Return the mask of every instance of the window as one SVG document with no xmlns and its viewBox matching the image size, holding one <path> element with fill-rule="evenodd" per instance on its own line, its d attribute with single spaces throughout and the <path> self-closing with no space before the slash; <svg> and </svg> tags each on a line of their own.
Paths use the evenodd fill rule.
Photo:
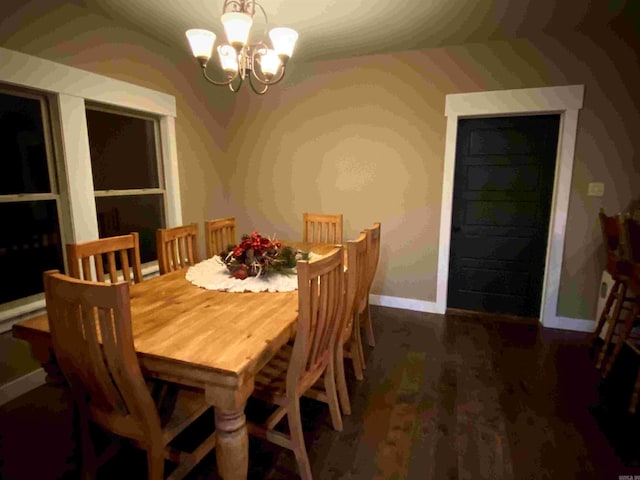
<svg viewBox="0 0 640 480">
<path fill-rule="evenodd" d="M 99 234 L 101 238 L 127 234 L 133 231 L 139 232 L 141 256 L 143 264 L 157 259 L 156 244 L 156 230 L 165 226 L 165 192 L 158 143 L 158 123 L 155 118 L 125 112 L 108 110 L 103 107 L 89 107 L 86 111 L 94 191 L 95 195 Z"/>
<path fill-rule="evenodd" d="M 0 251 L 0 304 L 13 303 L 19 300 L 42 293 L 42 272 L 52 269 L 64 270 L 64 263 L 60 227 L 60 205 L 53 158 L 48 102 L 45 96 L 17 89 L 1 88 L 0 93 L 0 139 L 2 147 L 2 173 L 0 180 Z"/>
<path fill-rule="evenodd" d="M 19 319 L 39 313 L 44 307 L 42 288 L 42 271 L 53 268 L 64 270 L 64 244 L 91 240 L 120 233 L 140 232 L 145 275 L 157 270 L 157 263 L 147 261 L 155 258 L 155 228 L 182 224 L 175 133 L 176 98 L 164 93 L 0 47 L 0 93 L 7 96 L 0 98 L 0 108 L 17 110 L 23 118 L 24 134 L 10 130 L 20 125 L 14 114 L 2 122 L 3 150 L 0 154 L 3 169 L 0 178 L 0 273 L 0 332 L 5 332 Z M 99 135 L 94 128 L 106 114 L 110 126 L 126 137 L 128 157 L 101 157 Z M 103 152 L 122 142 L 117 139 L 112 146 L 102 145 Z M 10 133 L 15 137 L 11 142 L 4 136 Z M 14 150 L 13 160 L 9 162 L 9 150 Z"/>
</svg>

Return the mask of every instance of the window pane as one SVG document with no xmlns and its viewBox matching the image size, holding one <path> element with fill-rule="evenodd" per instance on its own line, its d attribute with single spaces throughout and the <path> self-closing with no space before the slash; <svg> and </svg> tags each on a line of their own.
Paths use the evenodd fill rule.
<svg viewBox="0 0 640 480">
<path fill-rule="evenodd" d="M 157 156 L 153 121 L 119 114 L 87 109 L 86 113 L 87 117 L 91 160 L 95 190 L 114 190 L 152 188 L 159 188 L 159 182 Z"/>
<path fill-rule="evenodd" d="M 157 259 L 156 240 L 156 230 L 164 227 L 164 207 L 162 194 L 155 194 L 151 195 L 137 195 L 110 197 L 96 197 L 96 205 L 98 216 L 99 234 L 101 238 L 138 232 L 139 236 L 141 255 L 141 262 L 146 263 Z"/>
<path fill-rule="evenodd" d="M 5 228 L 0 229 L 0 298 L 0 303 L 4 303 L 24 297 L 43 292 L 42 275 L 44 271 L 53 269 L 64 270 L 58 219 L 55 200 L 26 202 L 0 203 L 0 218 L 4 219 Z"/>
<path fill-rule="evenodd" d="M 50 192 L 47 161 L 40 100 L 0 93 L 0 141 L 2 146 L 0 157 L 2 164 L 2 175 L 0 175 L 0 194 L 37 193 Z"/>
</svg>

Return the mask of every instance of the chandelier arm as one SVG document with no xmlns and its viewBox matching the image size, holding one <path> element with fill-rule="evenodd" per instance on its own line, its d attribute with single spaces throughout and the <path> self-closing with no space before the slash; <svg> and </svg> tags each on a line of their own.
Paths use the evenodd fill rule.
<svg viewBox="0 0 640 480">
<path fill-rule="evenodd" d="M 206 71 L 206 67 L 202 67 L 202 73 L 205 79 L 209 82 L 215 85 L 221 86 L 230 85 L 233 81 L 238 75 L 236 73 L 226 81 L 222 82 L 217 81 L 213 79 L 208 75 Z"/>
<path fill-rule="evenodd" d="M 243 81 L 243 77 L 239 76 L 239 81 L 236 87 L 234 89 L 233 83 L 231 82 L 228 84 L 229 88 L 232 92 L 237 93 L 240 89 L 242 85 Z"/>
<path fill-rule="evenodd" d="M 222 9 L 223 13 L 227 11 L 227 8 L 231 8 L 231 11 L 236 12 L 241 12 L 243 11 L 243 7 L 245 2 L 242 0 L 225 0 L 224 4 Z"/>
<path fill-rule="evenodd" d="M 249 83 L 253 91 L 257 94 L 262 95 L 266 93 L 269 87 L 269 85 L 265 84 L 261 84 L 265 87 L 261 90 L 258 90 L 254 84 L 253 80 L 254 76 L 256 79 L 258 78 L 251 74 L 247 77 L 249 77 Z"/>
</svg>

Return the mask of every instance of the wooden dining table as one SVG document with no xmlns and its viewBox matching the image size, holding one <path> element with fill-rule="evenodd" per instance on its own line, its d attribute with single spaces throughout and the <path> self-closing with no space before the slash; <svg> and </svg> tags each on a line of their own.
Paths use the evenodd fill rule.
<svg viewBox="0 0 640 480">
<path fill-rule="evenodd" d="M 244 411 L 247 400 L 254 388 L 254 376 L 294 334 L 298 310 L 297 292 L 254 292 L 234 293 L 204 289 L 195 286 L 185 279 L 186 268 L 130 285 L 132 325 L 134 344 L 142 371 L 145 376 L 203 389 L 207 400 L 215 409 L 215 425 L 217 437 L 216 456 L 219 473 L 225 480 L 246 479 L 248 470 L 248 436 Z M 47 316 L 43 315 L 13 325 L 13 335 L 30 343 L 34 353 L 47 372 L 48 382 L 62 382 L 63 378 L 56 365 L 52 349 Z M 330 246 L 295 243 L 296 248 L 322 254 L 329 250 Z"/>
</svg>

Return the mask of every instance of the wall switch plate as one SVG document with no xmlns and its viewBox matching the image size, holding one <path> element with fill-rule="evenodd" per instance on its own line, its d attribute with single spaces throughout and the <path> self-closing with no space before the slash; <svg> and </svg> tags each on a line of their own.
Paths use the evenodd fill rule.
<svg viewBox="0 0 640 480">
<path fill-rule="evenodd" d="M 598 182 L 592 182 L 588 184 L 588 196 L 602 197 L 604 194 L 604 183 Z"/>
</svg>

